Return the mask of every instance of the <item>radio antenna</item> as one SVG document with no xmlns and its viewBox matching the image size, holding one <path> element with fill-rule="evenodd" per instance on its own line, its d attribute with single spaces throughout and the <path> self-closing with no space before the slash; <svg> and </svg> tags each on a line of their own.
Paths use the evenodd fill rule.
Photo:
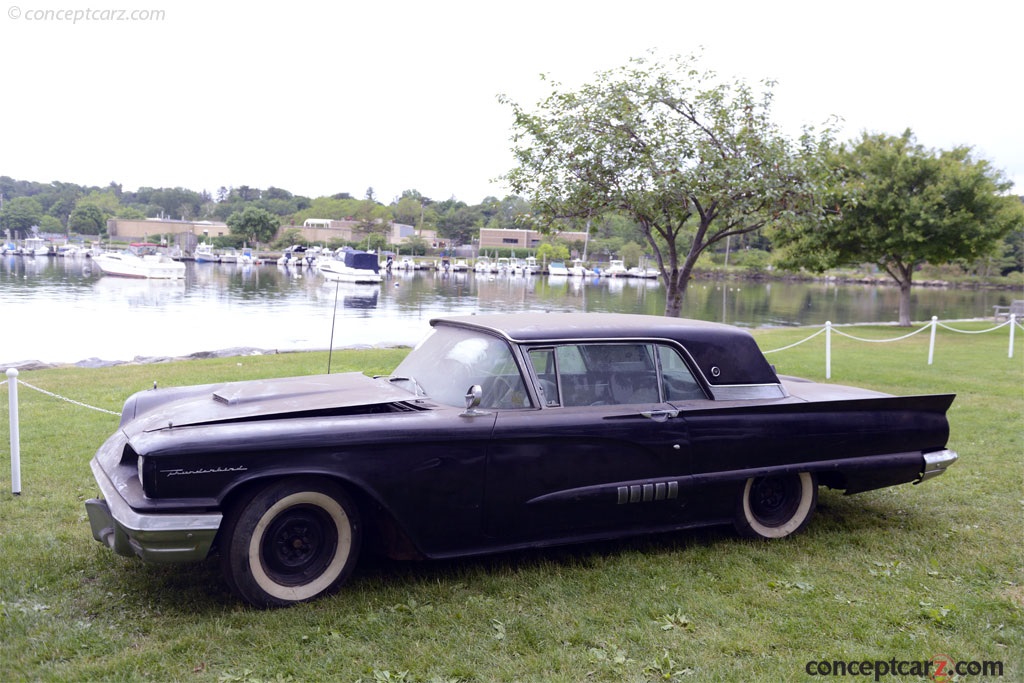
<svg viewBox="0 0 1024 683">
<path fill-rule="evenodd" d="M 333 352 L 333 343 L 336 317 L 336 313 L 338 298 L 338 294 L 340 287 L 340 281 L 336 281 L 336 288 L 334 302 L 334 307 L 332 313 L 332 321 L 330 337 L 329 355 L 328 359 L 327 374 L 331 374 L 331 364 Z"/>
</svg>

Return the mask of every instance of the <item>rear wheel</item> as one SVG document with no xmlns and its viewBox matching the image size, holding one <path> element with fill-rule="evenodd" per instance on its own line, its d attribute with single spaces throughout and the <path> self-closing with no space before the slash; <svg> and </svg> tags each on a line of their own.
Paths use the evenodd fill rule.
<svg viewBox="0 0 1024 683">
<path fill-rule="evenodd" d="M 734 524 L 738 532 L 744 536 L 768 539 L 781 538 L 802 530 L 812 517 L 817 502 L 817 482 L 814 473 L 804 473 L 752 478 L 746 481 L 736 510 Z"/>
<path fill-rule="evenodd" d="M 306 478 L 294 478 L 275 482 L 234 507 L 225 519 L 221 559 L 222 569 L 229 586 L 245 600 L 256 606 L 281 606 L 313 599 L 339 587 L 350 575 L 356 562 L 361 542 L 361 526 L 357 508 L 341 487 L 331 482 Z"/>
</svg>

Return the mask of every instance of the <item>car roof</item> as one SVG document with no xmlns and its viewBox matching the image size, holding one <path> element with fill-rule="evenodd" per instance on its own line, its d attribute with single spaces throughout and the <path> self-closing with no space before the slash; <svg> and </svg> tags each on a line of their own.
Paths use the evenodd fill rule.
<svg viewBox="0 0 1024 683">
<path fill-rule="evenodd" d="M 556 340 L 582 340 L 600 338 L 645 338 L 652 337 L 676 339 L 712 336 L 727 337 L 747 334 L 739 329 L 719 323 L 661 316 L 634 314 L 570 312 L 543 312 L 539 313 L 504 313 L 446 317 L 432 320 L 431 325 L 448 324 L 486 329 L 518 342 L 530 342 Z"/>
<path fill-rule="evenodd" d="M 431 319 L 432 326 L 453 326 L 477 329 L 502 336 L 512 342 L 529 344 L 551 342 L 646 339 L 664 339 L 677 342 L 687 350 L 709 382 L 716 385 L 778 383 L 778 379 L 749 332 L 726 324 L 672 317 L 634 314 L 566 312 L 525 313 L 485 314 Z"/>
</svg>

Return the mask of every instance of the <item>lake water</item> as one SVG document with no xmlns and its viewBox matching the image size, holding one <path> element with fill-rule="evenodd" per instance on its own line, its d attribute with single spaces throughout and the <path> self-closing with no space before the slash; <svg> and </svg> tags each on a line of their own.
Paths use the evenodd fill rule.
<svg viewBox="0 0 1024 683">
<path fill-rule="evenodd" d="M 173 282 L 124 279 L 101 275 L 88 258 L 0 257 L 0 310 L 4 311 L 0 350 L 0 367 L 19 361 L 78 362 L 89 359 L 130 360 L 140 357 L 178 356 L 236 348 L 289 351 L 331 348 L 342 348 L 414 344 L 428 331 L 430 319 L 441 315 L 548 310 L 664 313 L 665 292 L 659 280 L 550 278 L 546 276 L 476 276 L 472 273 L 398 272 L 378 286 L 330 283 L 312 270 L 297 271 L 272 265 L 240 266 L 232 264 L 188 263 L 186 280 Z M 744 326 L 842 324 L 860 322 L 892 322 L 897 319 L 898 291 L 893 287 L 862 286 L 807 283 L 694 280 L 688 290 L 683 316 Z M 990 317 L 993 304 L 1007 304 L 1020 293 L 915 287 L 911 312 L 915 320 Z"/>
</svg>

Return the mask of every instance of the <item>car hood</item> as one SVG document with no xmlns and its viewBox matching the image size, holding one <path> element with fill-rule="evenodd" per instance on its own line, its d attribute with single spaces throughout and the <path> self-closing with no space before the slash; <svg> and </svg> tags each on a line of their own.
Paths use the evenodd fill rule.
<svg viewBox="0 0 1024 683">
<path fill-rule="evenodd" d="M 357 372 L 348 373 L 256 380 L 186 387 L 148 390 L 132 396 L 125 405 L 121 426 L 129 438 L 140 433 L 179 427 L 328 414 L 357 414 L 364 405 L 368 412 L 374 407 L 383 404 L 408 402 L 416 398 L 413 394 L 382 379 L 374 379 Z"/>
</svg>

